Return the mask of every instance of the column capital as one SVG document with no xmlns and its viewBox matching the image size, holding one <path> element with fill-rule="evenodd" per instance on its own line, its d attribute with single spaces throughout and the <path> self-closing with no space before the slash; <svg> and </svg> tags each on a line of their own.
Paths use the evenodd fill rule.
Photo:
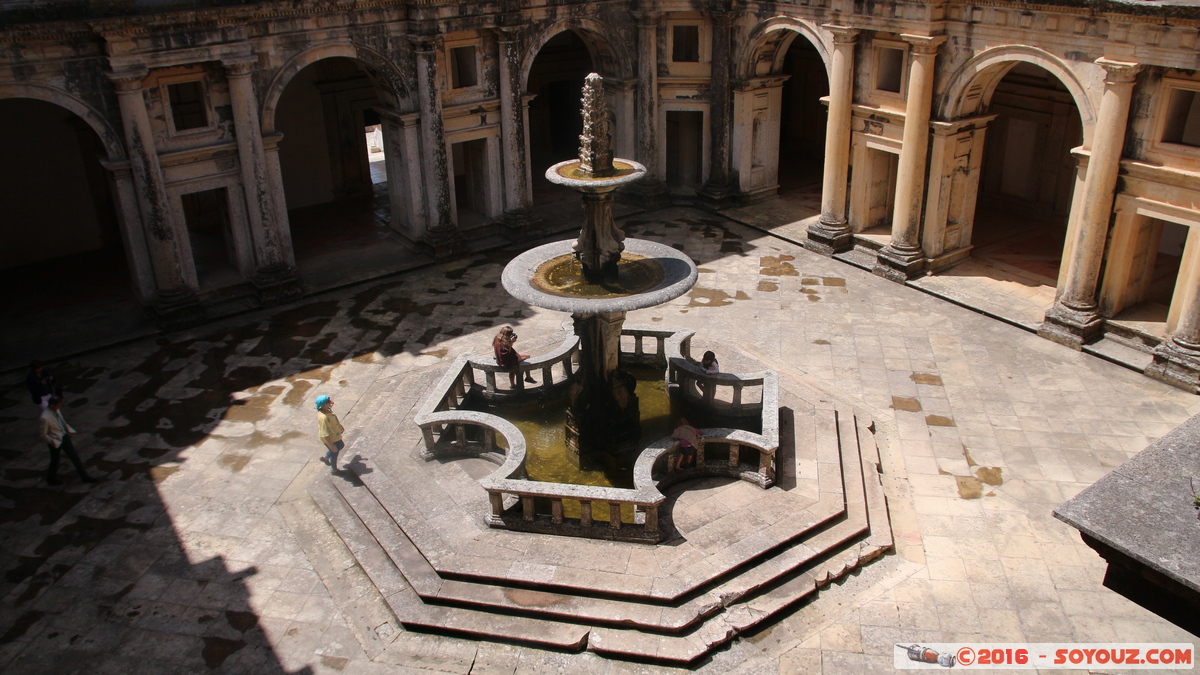
<svg viewBox="0 0 1200 675">
<path fill-rule="evenodd" d="M 148 73 L 148 69 L 144 67 L 137 67 L 131 69 L 106 73 L 106 77 L 113 82 L 118 92 L 127 92 L 142 90 L 142 84 Z"/>
<path fill-rule="evenodd" d="M 920 55 L 929 55 L 936 54 L 937 50 L 947 39 L 947 35 L 939 35 L 927 36 L 907 34 L 902 34 L 900 37 L 911 46 L 914 53 Z"/>
<path fill-rule="evenodd" d="M 254 71 L 258 64 L 258 60 L 257 56 L 251 55 L 226 58 L 221 59 L 221 63 L 228 77 L 241 77 L 248 76 Z"/>
<path fill-rule="evenodd" d="M 662 11 L 652 10 L 636 10 L 632 12 L 638 26 L 642 28 L 657 28 L 663 15 Z"/>
<path fill-rule="evenodd" d="M 738 11 L 731 9 L 723 8 L 710 11 L 709 15 L 714 26 L 724 28 L 731 26 L 737 17 Z"/>
<path fill-rule="evenodd" d="M 859 29 L 833 24 L 823 24 L 821 27 L 831 33 L 835 44 L 854 44 L 860 32 Z"/>
<path fill-rule="evenodd" d="M 1134 82 L 1137 75 L 1142 69 L 1143 65 L 1139 63 L 1118 61 L 1102 57 L 1093 62 L 1105 69 L 1106 74 L 1105 79 L 1106 84 L 1125 84 Z"/>
<path fill-rule="evenodd" d="M 408 35 L 407 38 L 413 45 L 415 50 L 420 53 L 423 52 L 427 53 L 437 51 L 443 43 L 443 39 L 441 35 Z"/>
<path fill-rule="evenodd" d="M 520 30 L 520 26 L 499 26 L 492 28 L 497 38 L 498 42 L 503 43 L 510 43 L 518 41 L 518 34 Z"/>
</svg>

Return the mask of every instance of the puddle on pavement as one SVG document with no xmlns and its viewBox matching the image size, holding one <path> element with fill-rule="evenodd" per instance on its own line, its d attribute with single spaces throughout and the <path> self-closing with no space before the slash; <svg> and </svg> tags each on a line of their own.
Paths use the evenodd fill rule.
<svg viewBox="0 0 1200 675">
<path fill-rule="evenodd" d="M 938 415 L 928 415 L 925 419 L 927 426 L 948 427 L 954 427 L 956 426 L 953 420 L 949 417 Z"/>
<path fill-rule="evenodd" d="M 778 291 L 779 287 L 778 283 L 767 281 L 759 281 L 757 285 L 757 290 L 761 292 L 773 292 Z"/>
<path fill-rule="evenodd" d="M 760 275 L 769 276 L 799 276 L 799 272 L 795 268 L 790 261 L 796 260 L 794 256 L 782 254 L 778 256 L 764 256 L 760 258 Z"/>
<path fill-rule="evenodd" d="M 223 468 L 225 468 L 234 473 L 241 472 L 248 464 L 253 459 L 249 456 L 224 453 L 217 458 L 217 464 Z"/>
<path fill-rule="evenodd" d="M 812 340 L 812 344 L 821 345 L 831 345 L 830 341 L 822 339 Z"/>
<path fill-rule="evenodd" d="M 918 399 L 909 397 L 901 397 L 893 396 L 891 407 L 896 410 L 902 411 L 917 412 L 923 410 Z"/>
<path fill-rule="evenodd" d="M 928 373 L 919 373 L 915 372 L 910 375 L 910 379 L 917 384 L 942 386 L 943 382 L 939 375 Z"/>
</svg>

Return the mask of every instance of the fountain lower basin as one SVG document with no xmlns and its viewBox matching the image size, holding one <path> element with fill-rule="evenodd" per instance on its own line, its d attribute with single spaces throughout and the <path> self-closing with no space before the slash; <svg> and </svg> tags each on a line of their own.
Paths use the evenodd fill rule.
<svg viewBox="0 0 1200 675">
<path fill-rule="evenodd" d="M 661 276 L 655 283 L 629 289 L 610 288 L 603 294 L 586 292 L 578 294 L 566 294 L 563 288 L 543 287 L 535 281 L 547 263 L 574 255 L 574 241 L 566 240 L 543 245 L 520 254 L 507 265 L 502 276 L 502 283 L 506 291 L 517 299 L 537 307 L 576 314 L 597 314 L 629 311 L 659 305 L 683 295 L 695 284 L 698 274 L 695 265 L 687 255 L 672 247 L 656 242 L 631 238 L 624 241 L 623 260 L 640 259 L 656 267 Z"/>
</svg>

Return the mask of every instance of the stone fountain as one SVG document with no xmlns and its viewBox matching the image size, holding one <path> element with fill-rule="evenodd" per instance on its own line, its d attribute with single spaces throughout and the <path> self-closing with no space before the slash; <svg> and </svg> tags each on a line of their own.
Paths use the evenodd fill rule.
<svg viewBox="0 0 1200 675">
<path fill-rule="evenodd" d="M 628 311 L 662 304 L 689 291 L 697 279 L 697 267 L 687 256 L 672 247 L 644 240 L 628 239 L 612 220 L 613 191 L 645 176 L 645 167 L 632 160 L 613 158 L 610 111 L 605 103 L 602 78 L 594 73 L 587 77 L 582 96 L 583 131 L 578 159 L 558 163 L 546 171 L 548 181 L 573 188 L 583 194 L 584 222 L 577 240 L 542 245 L 517 256 L 505 269 L 501 278 L 505 289 L 514 297 L 535 306 L 570 313 L 580 342 L 579 373 L 569 390 L 566 430 L 566 448 L 577 464 L 590 464 L 595 457 L 618 455 L 636 450 L 640 433 L 639 408 L 635 378 L 620 367 L 619 352 L 622 326 Z"/>
</svg>

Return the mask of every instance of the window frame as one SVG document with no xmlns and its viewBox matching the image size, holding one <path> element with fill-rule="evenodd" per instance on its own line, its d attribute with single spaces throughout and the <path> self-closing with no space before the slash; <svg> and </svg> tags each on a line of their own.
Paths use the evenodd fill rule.
<svg viewBox="0 0 1200 675">
<path fill-rule="evenodd" d="M 872 77 L 871 88 L 875 94 L 885 98 L 903 100 L 907 97 L 908 74 L 910 59 L 909 43 L 901 41 L 882 39 L 874 39 L 872 46 Z M 897 50 L 901 52 L 900 67 L 900 76 L 899 91 L 892 91 L 880 87 L 881 64 L 885 49 Z"/>
<path fill-rule="evenodd" d="M 170 135 L 174 137 L 187 136 L 210 132 L 216 128 L 217 120 L 211 102 L 207 76 L 202 73 L 191 73 L 191 74 L 163 77 L 158 80 L 158 86 L 165 117 Z M 201 107 L 205 116 L 206 124 L 202 126 L 192 127 L 180 130 L 176 125 L 174 107 L 171 101 L 171 86 L 190 83 L 195 82 L 199 84 Z"/>
<path fill-rule="evenodd" d="M 444 67 L 446 93 L 457 94 L 480 90 L 484 87 L 483 58 L 482 40 L 476 36 L 465 37 L 445 40 L 442 49 L 442 56 Z M 474 52 L 474 60 L 476 79 L 475 84 L 455 87 L 455 75 L 456 69 L 455 50 L 464 47 L 472 47 Z"/>
<path fill-rule="evenodd" d="M 1200 159 L 1200 147 L 1171 141 L 1164 140 L 1163 136 L 1166 130 L 1167 120 L 1175 90 L 1191 91 L 1200 96 L 1200 81 L 1164 76 L 1160 83 L 1160 87 L 1155 97 L 1156 101 L 1156 109 L 1149 138 L 1151 151 L 1165 154 L 1196 159 Z"/>
</svg>

